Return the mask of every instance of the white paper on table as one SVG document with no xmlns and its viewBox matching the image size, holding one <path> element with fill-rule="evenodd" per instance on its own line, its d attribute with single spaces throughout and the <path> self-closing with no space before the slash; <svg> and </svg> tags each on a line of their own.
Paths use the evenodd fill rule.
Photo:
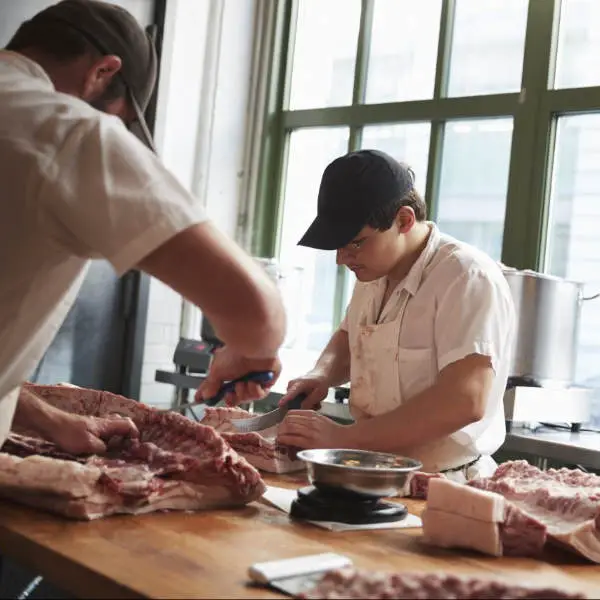
<svg viewBox="0 0 600 600">
<path fill-rule="evenodd" d="M 313 524 L 331 531 L 369 530 L 384 529 L 417 528 L 422 527 L 422 522 L 420 518 L 412 514 L 408 514 L 405 518 L 399 521 L 383 523 L 375 523 L 360 525 L 335 522 L 315 521 L 307 521 Z M 267 486 L 267 489 L 262 498 L 277 508 L 289 514 L 291 509 L 292 502 L 297 496 L 297 489 L 292 489 L 282 488 L 274 486 Z"/>
</svg>

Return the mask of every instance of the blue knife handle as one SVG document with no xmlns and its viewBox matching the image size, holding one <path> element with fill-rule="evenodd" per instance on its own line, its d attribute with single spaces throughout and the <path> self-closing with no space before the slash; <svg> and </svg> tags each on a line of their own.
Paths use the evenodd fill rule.
<svg viewBox="0 0 600 600">
<path fill-rule="evenodd" d="M 301 409 L 301 405 L 303 401 L 307 398 L 307 393 L 301 393 L 296 396 L 291 400 L 284 405 L 287 410 L 297 410 Z"/>
<path fill-rule="evenodd" d="M 226 383 L 222 386 L 217 394 L 211 398 L 208 399 L 203 403 L 209 406 L 213 406 L 223 399 L 224 396 L 228 393 L 233 392 L 237 383 L 251 381 L 263 385 L 270 383 L 274 377 L 274 373 L 270 371 L 266 372 L 251 372 L 241 377 Z"/>
</svg>

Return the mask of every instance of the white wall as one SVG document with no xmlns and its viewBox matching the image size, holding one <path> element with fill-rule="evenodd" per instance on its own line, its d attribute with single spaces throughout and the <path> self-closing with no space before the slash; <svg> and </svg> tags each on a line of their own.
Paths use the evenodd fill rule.
<svg viewBox="0 0 600 600">
<path fill-rule="evenodd" d="M 251 77 L 255 11 L 259 0 L 172 0 L 168 4 L 156 129 L 156 144 L 164 162 L 207 210 L 209 217 L 231 236 L 235 235 L 244 165 L 244 148 L 248 114 L 247 110 Z M 199 314 L 187 307 L 182 316 L 182 301 L 178 295 L 158 281 L 151 281 L 142 379 L 141 400 L 152 405 L 165 406 L 172 400 L 173 386 L 154 382 L 155 369 L 173 369 L 172 355 L 180 336 L 180 325 L 183 317 L 185 334 L 199 336 Z"/>
</svg>

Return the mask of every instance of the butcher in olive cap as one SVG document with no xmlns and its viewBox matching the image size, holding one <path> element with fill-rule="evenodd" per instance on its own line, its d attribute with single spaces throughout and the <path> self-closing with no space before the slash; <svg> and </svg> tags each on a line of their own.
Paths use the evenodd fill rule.
<svg viewBox="0 0 600 600">
<path fill-rule="evenodd" d="M 215 358 L 201 394 L 211 395 L 222 383 L 256 371 L 280 371 L 277 352 L 285 334 L 285 316 L 278 290 L 259 266 L 196 209 L 192 198 L 156 156 L 144 115 L 157 81 L 157 58 L 153 44 L 135 18 L 120 6 L 94 0 L 64 0 L 43 10 L 22 24 L 0 55 L 0 297 L 0 447 L 13 422 L 38 432 L 72 453 L 103 451 L 104 440 L 116 434 L 137 435 L 133 422 L 67 415 L 20 388 L 42 357 L 76 297 L 90 258 L 105 258 L 119 275 L 136 268 L 153 275 L 200 307 L 225 345 Z M 236 388 L 237 399 L 260 398 L 267 390 L 253 382 Z"/>
</svg>

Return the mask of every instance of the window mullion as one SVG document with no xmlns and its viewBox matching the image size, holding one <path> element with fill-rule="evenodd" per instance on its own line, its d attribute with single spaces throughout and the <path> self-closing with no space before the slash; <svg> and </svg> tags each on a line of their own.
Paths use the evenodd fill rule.
<svg viewBox="0 0 600 600">
<path fill-rule="evenodd" d="M 282 107 L 287 105 L 287 96 L 289 88 L 291 58 L 293 51 L 297 3 L 289 0 L 277 0 L 277 4 L 270 47 L 271 59 L 263 121 L 265 125 L 262 136 L 260 166 L 258 178 L 254 219 L 255 227 L 251 248 L 254 255 L 268 257 L 275 256 L 278 235 L 275 228 L 282 210 L 281 206 L 283 201 L 282 184 L 284 175 L 287 132 L 284 127 Z"/>
<path fill-rule="evenodd" d="M 548 163 L 549 135 L 551 124 L 551 115 L 541 109 L 548 91 L 549 74 L 553 64 L 553 56 L 557 22 L 556 15 L 561 0 L 530 0 L 529 4 L 524 54 L 521 97 L 514 116 L 502 257 L 502 262 L 517 268 L 535 268 L 539 267 L 544 234 L 544 226 L 547 200 L 546 187 L 546 171 Z"/>
<path fill-rule="evenodd" d="M 448 0 L 443 2 L 440 18 L 440 29 L 434 86 L 434 99 L 438 100 L 446 96 L 452 47 L 452 39 L 454 26 L 455 0 Z M 428 217 L 432 220 L 436 220 L 439 206 L 439 189 L 442 159 L 444 131 L 445 123 L 440 118 L 431 120 L 430 140 L 428 160 L 427 179 L 425 189 L 425 198 L 428 209 Z"/>
<path fill-rule="evenodd" d="M 374 0 L 362 0 L 362 6 L 358 38 L 357 43 L 356 61 L 355 66 L 352 104 L 360 104 L 364 103 L 366 90 L 367 72 L 370 51 L 373 22 Z"/>
<path fill-rule="evenodd" d="M 456 5 L 455 0 L 447 0 L 442 3 L 442 7 L 440 17 L 440 27 L 436 67 L 436 71 L 434 83 L 434 98 L 438 99 L 446 96 L 449 77 L 455 14 Z"/>
<path fill-rule="evenodd" d="M 374 0 L 362 0 L 362 5 L 355 65 L 352 104 L 356 105 L 364 103 L 366 88 L 367 74 L 373 22 Z M 338 265 L 336 273 L 336 281 L 334 297 L 333 326 L 334 331 L 338 326 L 343 317 L 345 298 L 345 292 L 348 274 L 346 268 Z M 348 151 L 353 151 L 359 149 L 361 145 L 362 127 L 350 127 Z"/>
</svg>

